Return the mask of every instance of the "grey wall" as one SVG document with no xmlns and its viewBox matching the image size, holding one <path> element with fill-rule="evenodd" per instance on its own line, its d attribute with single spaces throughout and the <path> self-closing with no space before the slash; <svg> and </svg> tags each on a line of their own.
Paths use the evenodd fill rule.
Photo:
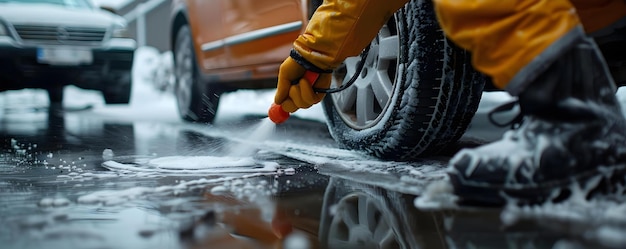
<svg viewBox="0 0 626 249">
<path fill-rule="evenodd" d="M 157 48 L 158 50 L 162 52 L 170 50 L 170 44 L 169 33 L 170 23 L 169 16 L 170 14 L 171 0 L 135 0 L 116 10 L 118 13 L 126 18 L 128 22 L 128 30 L 131 36 L 138 41 L 138 45 L 143 46 L 143 45 Z M 138 21 L 138 10 L 137 6 L 142 2 L 145 10 L 146 8 L 145 21 L 145 40 L 139 39 L 138 26 L 142 21 Z"/>
</svg>

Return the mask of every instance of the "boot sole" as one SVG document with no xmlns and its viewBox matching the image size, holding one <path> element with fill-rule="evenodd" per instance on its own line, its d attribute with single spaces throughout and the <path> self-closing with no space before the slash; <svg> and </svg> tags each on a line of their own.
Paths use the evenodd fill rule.
<svg viewBox="0 0 626 249">
<path fill-rule="evenodd" d="M 624 188 L 616 187 L 617 184 L 624 186 L 626 179 L 626 164 L 622 164 L 609 167 L 605 166 L 589 171 L 581 173 L 559 181 L 548 182 L 540 185 L 512 187 L 502 185 L 494 186 L 487 186 L 466 180 L 460 173 L 455 170 L 448 173 L 450 181 L 454 189 L 454 193 L 458 196 L 458 203 L 462 205 L 485 206 L 503 206 L 509 201 L 515 201 L 517 205 L 528 205 L 541 204 L 547 201 L 558 202 L 565 200 L 572 194 L 572 183 L 578 183 L 581 188 L 588 191 L 587 196 L 593 193 L 598 193 L 611 194 L 612 192 Z M 595 181 L 596 186 L 587 186 Z"/>
</svg>

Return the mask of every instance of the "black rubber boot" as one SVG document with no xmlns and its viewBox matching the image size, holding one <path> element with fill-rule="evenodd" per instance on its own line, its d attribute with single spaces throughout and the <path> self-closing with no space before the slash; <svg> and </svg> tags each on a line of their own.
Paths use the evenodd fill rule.
<svg viewBox="0 0 626 249">
<path fill-rule="evenodd" d="M 526 118 L 519 129 L 506 132 L 501 140 L 473 149 L 464 149 L 452 158 L 449 170 L 450 180 L 460 201 L 466 203 L 494 205 L 504 204 L 508 200 L 513 200 L 518 204 L 533 204 L 566 199 L 571 193 L 572 184 L 577 184 L 584 189 L 589 188 L 610 191 L 616 179 L 623 179 L 626 171 L 626 123 L 616 96 L 616 88 L 601 54 L 593 42 L 588 39 L 584 39 L 573 48 L 560 57 L 524 90 L 518 97 L 521 112 Z"/>
</svg>

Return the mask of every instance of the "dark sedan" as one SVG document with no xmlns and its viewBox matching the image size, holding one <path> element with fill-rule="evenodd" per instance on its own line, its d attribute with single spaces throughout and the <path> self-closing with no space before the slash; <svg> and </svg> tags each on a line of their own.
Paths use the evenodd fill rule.
<svg viewBox="0 0 626 249">
<path fill-rule="evenodd" d="M 129 104 L 132 81 L 131 73 L 136 42 L 126 35 L 126 21 L 118 15 L 96 7 L 86 0 L 0 0 L 0 91 L 34 88 L 47 89 L 51 103 L 61 103 L 63 98 L 63 88 L 67 85 L 73 85 L 85 89 L 101 91 L 107 104 Z"/>
</svg>

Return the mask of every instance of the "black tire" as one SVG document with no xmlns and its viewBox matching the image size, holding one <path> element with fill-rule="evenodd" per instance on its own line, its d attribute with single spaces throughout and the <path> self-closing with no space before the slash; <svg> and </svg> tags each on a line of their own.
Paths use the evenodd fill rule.
<svg viewBox="0 0 626 249">
<path fill-rule="evenodd" d="M 103 85 L 110 86 L 114 86 L 101 91 L 106 104 L 127 104 L 130 102 L 132 87 L 132 81 L 130 73 L 128 73 L 121 76 L 122 77 L 117 77 L 115 82 L 111 83 L 103 83 Z"/>
<path fill-rule="evenodd" d="M 330 94 L 323 101 L 328 126 L 332 137 L 346 148 L 366 151 L 380 158 L 396 160 L 409 160 L 438 153 L 447 146 L 455 142 L 462 136 L 476 111 L 484 87 L 485 79 L 471 67 L 469 53 L 456 47 L 446 39 L 436 20 L 431 1 L 413 0 L 395 14 L 373 42 L 364 69 L 354 85 L 342 92 Z M 354 74 L 357 57 L 346 59 L 342 67 L 335 71 L 333 79 L 333 86 L 338 86 L 337 82 L 345 82 Z"/>
<path fill-rule="evenodd" d="M 202 80 L 196 61 L 191 32 L 188 25 L 184 25 L 178 30 L 174 46 L 174 65 L 176 80 L 174 92 L 177 100 L 177 104 L 180 117 L 184 120 L 192 122 L 198 122 L 211 123 L 215 118 L 217 111 L 221 92 L 215 87 L 210 85 Z"/>
<path fill-rule="evenodd" d="M 334 177 L 330 180 L 324 196 L 319 232 L 319 240 L 322 248 L 336 249 L 365 248 L 378 248 L 383 249 L 390 248 L 399 249 L 422 248 L 445 248 L 445 241 L 441 240 L 441 234 L 433 234 L 439 225 L 433 214 L 417 210 L 413 205 L 414 196 L 406 195 L 381 188 Z"/>
<path fill-rule="evenodd" d="M 48 96 L 50 104 L 62 104 L 64 96 L 64 86 L 62 85 L 55 85 L 46 89 Z"/>
</svg>

